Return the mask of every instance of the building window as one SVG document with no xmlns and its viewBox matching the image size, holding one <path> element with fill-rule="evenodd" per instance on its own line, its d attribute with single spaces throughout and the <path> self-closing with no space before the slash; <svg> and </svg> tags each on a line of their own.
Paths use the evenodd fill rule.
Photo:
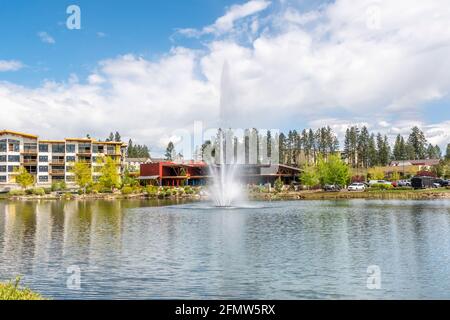
<svg viewBox="0 0 450 320">
<path fill-rule="evenodd" d="M 39 144 L 39 152 L 48 152 L 49 148 L 48 144 Z"/>
<path fill-rule="evenodd" d="M 52 153 L 65 153 L 65 145 L 63 144 L 56 144 L 52 145 Z"/>
<path fill-rule="evenodd" d="M 91 144 L 87 143 L 80 143 L 78 146 L 78 152 L 81 153 L 91 153 Z"/>
<path fill-rule="evenodd" d="M 20 144 L 16 143 L 9 143 L 8 146 L 8 151 L 11 152 L 19 152 L 20 150 Z"/>
<path fill-rule="evenodd" d="M 55 181 L 64 181 L 65 179 L 65 177 L 63 176 L 56 176 L 52 177 L 52 180 Z"/>
<path fill-rule="evenodd" d="M 66 152 L 69 153 L 75 153 L 75 145 L 73 144 L 69 144 L 67 145 L 66 146 Z"/>
<path fill-rule="evenodd" d="M 19 166 L 15 166 L 9 165 L 8 168 L 8 172 L 12 173 L 13 172 L 17 171 L 19 168 Z"/>
<path fill-rule="evenodd" d="M 76 160 L 75 156 L 67 156 L 66 158 L 66 162 L 75 162 Z"/>
<path fill-rule="evenodd" d="M 0 162 L 6 162 L 6 158 L 7 160 L 6 155 L 1 155 L 0 158 Z"/>
<path fill-rule="evenodd" d="M 48 162 L 48 156 L 39 156 L 39 162 Z"/>
<path fill-rule="evenodd" d="M 48 180 L 48 176 L 39 176 L 39 182 L 48 182 L 49 178 Z"/>
<path fill-rule="evenodd" d="M 104 153 L 104 146 L 102 145 L 93 145 L 93 152 L 96 153 Z"/>
<path fill-rule="evenodd" d="M 75 180 L 75 176 L 67 176 L 66 179 L 66 181 L 70 182 L 74 182 Z"/>
<path fill-rule="evenodd" d="M 0 166 L 0 172 L 6 172 L 7 167 L 5 165 L 1 165 L 3 166 Z"/>
<path fill-rule="evenodd" d="M 5 152 L 7 151 L 7 147 L 6 143 L 2 142 L 1 144 L 0 142 L 0 152 Z"/>
<path fill-rule="evenodd" d="M 0 176 L 0 182 L 6 182 L 6 176 Z"/>
<path fill-rule="evenodd" d="M 107 146 L 107 153 L 110 154 L 115 154 L 115 146 Z"/>
<path fill-rule="evenodd" d="M 9 155 L 8 158 L 8 162 L 20 162 L 20 156 L 13 155 Z"/>
<path fill-rule="evenodd" d="M 48 166 L 39 166 L 39 172 L 48 172 Z"/>
</svg>

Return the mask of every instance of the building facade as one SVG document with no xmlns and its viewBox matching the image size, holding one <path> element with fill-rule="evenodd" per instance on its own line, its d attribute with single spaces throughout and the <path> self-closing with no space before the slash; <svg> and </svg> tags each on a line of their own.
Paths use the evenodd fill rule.
<svg viewBox="0 0 450 320">
<path fill-rule="evenodd" d="M 71 170 L 76 162 L 83 162 L 89 164 L 91 168 L 94 182 L 100 176 L 100 170 L 103 165 L 98 159 L 106 156 L 110 157 L 116 162 L 118 172 L 122 174 L 124 166 L 126 151 L 126 145 L 121 142 L 104 142 L 93 139 L 81 138 L 66 138 L 62 140 L 42 140 L 36 135 L 17 132 L 6 130 L 0 131 L 0 186 L 15 186 L 17 171 L 20 167 L 24 167 L 27 171 L 35 177 L 36 184 L 41 185 L 50 185 L 55 182 L 64 182 L 68 184 L 75 184 L 75 178 Z"/>
</svg>

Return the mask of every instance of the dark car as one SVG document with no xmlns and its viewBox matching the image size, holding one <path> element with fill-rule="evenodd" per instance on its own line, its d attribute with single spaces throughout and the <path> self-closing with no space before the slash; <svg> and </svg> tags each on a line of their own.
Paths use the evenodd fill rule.
<svg viewBox="0 0 450 320">
<path fill-rule="evenodd" d="M 435 179 L 435 183 L 438 184 L 439 184 L 440 187 L 444 187 L 449 186 L 449 181 L 447 180 L 439 179 Z"/>
<path fill-rule="evenodd" d="M 325 185 L 323 189 L 325 190 L 323 191 L 336 192 L 341 190 L 341 187 L 337 185 Z"/>
</svg>

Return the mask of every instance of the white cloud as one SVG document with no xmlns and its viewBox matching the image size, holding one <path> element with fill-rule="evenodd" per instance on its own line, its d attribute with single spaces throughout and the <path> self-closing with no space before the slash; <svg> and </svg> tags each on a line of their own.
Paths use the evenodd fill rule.
<svg viewBox="0 0 450 320">
<path fill-rule="evenodd" d="M 399 0 L 395 1 L 381 0 L 376 1 L 379 10 L 367 10 L 375 3 L 370 0 L 351 1 L 339 0 L 311 12 L 301 12 L 292 5 L 283 6 L 281 11 L 273 11 L 263 18 L 251 15 L 265 9 L 268 2 L 256 1 L 258 6 L 251 7 L 234 6 L 212 26 L 202 29 L 229 35 L 205 42 L 205 50 L 176 47 L 158 60 L 150 60 L 130 54 L 100 62 L 87 79 L 72 79 L 61 83 L 48 82 L 37 88 L 31 88 L 0 82 L 0 127 L 35 132 L 51 138 L 74 135 L 106 136 L 111 130 L 119 130 L 124 138 L 130 137 L 159 149 L 172 136 L 174 129 L 190 127 L 196 119 L 205 121 L 207 126 L 216 126 L 219 114 L 221 72 L 224 61 L 229 61 L 230 77 L 225 89 L 229 106 L 235 111 L 233 121 L 237 127 L 279 128 L 283 127 L 300 128 L 305 125 L 319 126 L 328 124 L 341 134 L 349 123 L 368 125 L 372 131 L 380 131 L 393 136 L 399 133 L 407 134 L 411 125 L 418 124 L 429 134 L 431 142 L 443 144 L 449 141 L 449 119 L 442 119 L 439 124 L 423 121 L 426 103 L 438 101 L 450 93 L 450 10 L 446 0 L 416 1 Z M 235 39 L 235 33 L 249 24 L 253 26 L 254 38 L 248 46 Z M 244 22 L 246 15 L 252 20 Z"/>
<path fill-rule="evenodd" d="M 211 34 L 220 35 L 231 31 L 235 25 L 238 20 L 254 15 L 268 8 L 271 3 L 270 1 L 262 0 L 252 0 L 240 5 L 234 5 L 229 8 L 225 14 L 225 15 L 217 19 L 214 24 L 205 27 L 201 30 L 194 29 L 190 28 L 182 29 L 178 30 L 179 33 L 186 36 L 195 37 L 207 34 Z M 256 28 L 256 23 L 258 22 L 253 22 L 253 28 Z"/>
<path fill-rule="evenodd" d="M 53 37 L 48 34 L 47 32 L 42 31 L 37 33 L 38 36 L 43 43 L 51 44 L 55 44 L 56 42 Z"/>
<path fill-rule="evenodd" d="M 0 60 L 0 72 L 15 71 L 22 69 L 24 66 L 22 63 L 22 62 L 15 60 Z"/>
</svg>

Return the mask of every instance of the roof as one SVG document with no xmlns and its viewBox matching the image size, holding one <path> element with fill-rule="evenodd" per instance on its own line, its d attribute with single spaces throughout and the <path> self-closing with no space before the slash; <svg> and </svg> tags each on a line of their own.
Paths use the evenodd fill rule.
<svg viewBox="0 0 450 320">
<path fill-rule="evenodd" d="M 8 130 L 5 129 L 5 130 L 0 131 L 0 135 L 7 134 L 15 135 L 20 136 L 22 136 L 28 138 L 36 139 L 39 137 L 36 135 L 30 134 L 19 132 Z"/>
<path fill-rule="evenodd" d="M 438 165 L 440 161 L 440 159 L 420 159 L 418 160 L 401 160 L 391 161 L 390 166 L 399 166 L 406 165 L 421 166 L 419 165 L 427 166 L 431 166 Z"/>
</svg>

